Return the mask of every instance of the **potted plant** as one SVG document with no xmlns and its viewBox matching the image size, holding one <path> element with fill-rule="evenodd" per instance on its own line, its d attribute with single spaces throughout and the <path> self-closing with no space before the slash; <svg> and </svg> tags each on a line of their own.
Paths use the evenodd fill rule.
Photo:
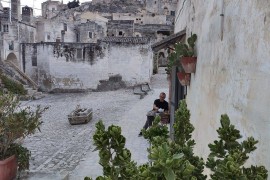
<svg viewBox="0 0 270 180">
<path fill-rule="evenodd" d="M 195 52 L 194 47 L 195 49 L 195 43 L 197 39 L 197 35 L 196 34 L 192 34 L 187 40 L 188 44 L 180 43 L 175 45 L 175 51 L 176 51 L 180 58 L 180 62 L 183 68 L 186 73 L 194 73 L 196 68 L 197 57 L 195 57 Z"/>
<path fill-rule="evenodd" d="M 180 72 L 178 72 L 177 75 L 179 81 L 182 86 L 186 86 L 190 85 L 190 81 L 191 77 L 190 73 Z"/>
<path fill-rule="evenodd" d="M 30 151 L 26 148 L 21 145 L 20 140 L 25 137 L 34 133 L 37 129 L 40 130 L 40 125 L 43 123 L 40 119 L 41 115 L 48 107 L 42 109 L 38 106 L 34 112 L 29 107 L 23 108 L 19 107 L 19 102 L 17 97 L 13 95 L 8 93 L 0 96 L 0 179 L 7 180 L 12 179 L 16 177 L 17 167 L 19 171 L 24 170 L 29 168 Z"/>
</svg>

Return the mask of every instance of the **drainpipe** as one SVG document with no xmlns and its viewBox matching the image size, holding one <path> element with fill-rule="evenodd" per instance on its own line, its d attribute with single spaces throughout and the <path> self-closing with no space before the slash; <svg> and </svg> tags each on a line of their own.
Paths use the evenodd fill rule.
<svg viewBox="0 0 270 180">
<path fill-rule="evenodd" d="M 224 7 L 224 0 L 222 0 L 221 4 L 222 2 L 221 7 L 221 15 L 220 13 L 221 19 L 221 24 L 220 29 L 221 27 L 221 33 L 220 31 L 221 35 L 221 42 L 223 40 L 224 28 L 224 10 L 225 12 Z"/>
<path fill-rule="evenodd" d="M 12 20 L 11 16 L 13 14 L 11 13 L 12 9 L 12 2 L 10 0 L 10 5 L 9 18 L 10 24 Z"/>
</svg>

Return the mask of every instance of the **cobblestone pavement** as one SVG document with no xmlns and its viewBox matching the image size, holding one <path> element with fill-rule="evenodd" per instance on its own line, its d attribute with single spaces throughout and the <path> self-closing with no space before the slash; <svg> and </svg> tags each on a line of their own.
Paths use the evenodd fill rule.
<svg viewBox="0 0 270 180">
<path fill-rule="evenodd" d="M 98 152 L 92 152 L 93 148 L 92 137 L 95 130 L 95 124 L 99 119 L 103 120 L 106 126 L 113 124 L 120 125 L 124 134 L 127 139 L 127 147 L 131 150 L 133 159 L 140 164 L 147 162 L 147 154 L 146 150 L 148 146 L 147 140 L 137 136 L 144 123 L 146 118 L 145 114 L 152 106 L 153 100 L 156 99 L 161 91 L 168 93 L 168 85 L 166 80 L 166 76 L 163 69 L 160 74 L 154 76 L 151 83 L 153 90 L 141 100 L 138 95 L 133 94 L 132 90 L 128 89 L 106 92 L 95 92 L 80 94 L 58 94 L 50 95 L 40 100 L 29 102 L 25 102 L 21 105 L 35 106 L 38 105 L 50 107 L 42 116 L 43 124 L 41 128 L 41 132 L 38 132 L 32 136 L 25 139 L 24 144 L 32 153 L 32 157 L 30 167 L 30 171 L 35 172 L 70 172 L 69 179 L 82 179 L 86 176 L 96 177 L 102 173 L 101 168 L 98 163 Z M 68 122 L 67 116 L 79 103 L 81 107 L 93 108 L 93 119 L 88 124 L 71 126 Z"/>
</svg>

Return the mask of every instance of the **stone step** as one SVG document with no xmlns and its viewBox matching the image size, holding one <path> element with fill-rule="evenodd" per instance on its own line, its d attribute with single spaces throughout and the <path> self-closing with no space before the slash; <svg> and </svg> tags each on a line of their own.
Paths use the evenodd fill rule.
<svg viewBox="0 0 270 180">
<path fill-rule="evenodd" d="M 33 96 L 36 92 L 37 94 L 37 90 L 35 90 L 31 88 L 32 89 L 25 89 L 27 90 L 27 94 L 31 96 Z"/>
</svg>

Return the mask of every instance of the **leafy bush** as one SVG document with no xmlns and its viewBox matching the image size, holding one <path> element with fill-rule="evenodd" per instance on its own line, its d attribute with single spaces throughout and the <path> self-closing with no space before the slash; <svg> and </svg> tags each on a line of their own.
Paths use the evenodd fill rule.
<svg viewBox="0 0 270 180">
<path fill-rule="evenodd" d="M 215 140 L 214 143 L 208 145 L 211 152 L 207 160 L 206 166 L 212 170 L 213 174 L 210 175 L 213 180 L 232 180 L 236 179 L 251 180 L 266 180 L 268 176 L 268 172 L 263 165 L 258 167 L 253 165 L 249 168 L 245 168 L 243 165 L 249 157 L 248 154 L 256 150 L 256 146 L 255 146 L 258 142 L 253 137 L 249 137 L 244 141 L 240 143 L 236 140 L 242 138 L 239 130 L 235 129 L 234 125 L 231 125 L 229 117 L 226 115 L 222 115 L 220 120 L 221 126 L 217 131 L 219 136 L 219 140 Z"/>
<path fill-rule="evenodd" d="M 203 174 L 204 166 L 204 162 L 202 158 L 194 155 L 193 150 L 195 142 L 191 135 L 194 130 L 194 126 L 190 122 L 190 112 L 187 108 L 186 101 L 180 101 L 179 107 L 175 114 L 175 122 L 174 126 L 175 134 L 174 141 L 168 140 L 168 130 L 166 126 L 159 126 L 160 118 L 155 118 L 153 125 L 148 130 L 143 132 L 144 137 L 149 140 L 151 145 L 148 149 L 149 154 L 148 158 L 150 162 L 139 166 L 133 161 L 131 161 L 131 155 L 129 150 L 125 148 L 125 139 L 121 134 L 121 128 L 113 125 L 106 130 L 105 127 L 101 121 L 96 124 L 97 129 L 94 136 L 95 145 L 99 151 L 100 163 L 103 167 L 103 172 L 104 176 L 100 176 L 95 180 L 122 180 L 126 179 L 133 180 L 204 180 L 208 177 Z M 259 141 L 255 141 L 253 137 L 248 138 L 248 140 L 238 143 L 237 139 L 241 138 L 240 132 L 233 127 L 230 123 L 228 116 L 222 114 L 221 123 L 222 127 L 217 130 L 220 140 L 208 145 L 211 151 L 206 166 L 212 170 L 211 178 L 214 180 L 233 180 L 237 179 L 250 180 L 264 180 L 268 178 L 268 172 L 264 166 L 251 166 L 249 169 L 242 166 L 248 158 L 248 154 L 256 149 L 255 145 Z M 92 180 L 86 176 L 85 180 Z"/>
<path fill-rule="evenodd" d="M 29 169 L 29 164 L 30 152 L 19 144 L 15 142 L 20 138 L 24 138 L 29 135 L 34 134 L 37 129 L 39 130 L 40 126 L 43 123 L 40 119 L 41 115 L 47 108 L 42 109 L 38 106 L 36 110 L 32 111 L 29 107 L 22 109 L 20 108 L 19 103 L 17 97 L 11 94 L 5 94 L 0 97 L 0 160 L 5 159 L 13 155 L 16 155 L 18 162 L 19 170 Z"/>
<path fill-rule="evenodd" d="M 22 95 L 26 95 L 27 91 L 24 89 L 23 85 L 16 82 L 3 75 L 0 76 L 0 77 L 2 80 L 3 85 L 4 83 L 5 88 L 9 89 L 7 90 L 14 94 Z"/>
</svg>

